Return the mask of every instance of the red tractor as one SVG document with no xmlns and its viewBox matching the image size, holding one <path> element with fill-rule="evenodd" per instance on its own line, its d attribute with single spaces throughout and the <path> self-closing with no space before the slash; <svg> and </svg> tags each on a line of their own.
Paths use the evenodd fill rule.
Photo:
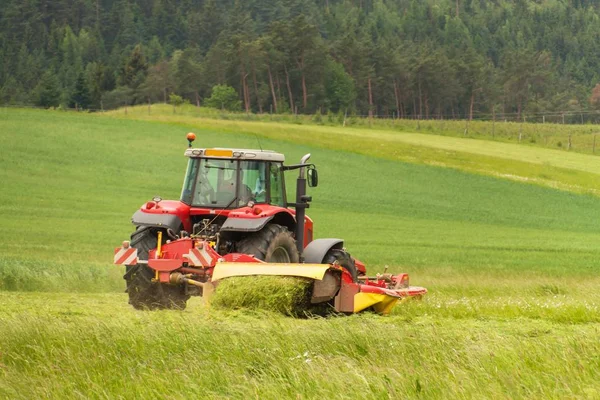
<svg viewBox="0 0 600 400">
<path fill-rule="evenodd" d="M 317 304 L 328 302 L 339 312 L 356 312 L 369 308 L 386 314 L 400 298 L 425 295 L 427 289 L 408 286 L 408 274 L 366 276 L 366 266 L 346 253 L 342 239 L 313 239 L 313 222 L 305 213 L 312 199 L 306 195 L 306 186 L 317 186 L 318 178 L 316 167 L 308 162 L 310 154 L 305 155 L 299 164 L 285 166 L 283 154 L 265 150 L 210 148 L 191 148 L 196 136 L 191 132 L 187 137 L 190 145 L 185 154 L 189 159 L 180 201 L 162 200 L 159 196 L 143 205 L 131 218 L 136 228 L 130 240 L 115 250 L 115 264 L 126 265 L 125 279 L 130 303 L 135 309 L 184 308 L 191 295 L 208 296 L 215 288 L 219 280 L 234 276 L 273 275 L 298 276 L 314 280 L 310 303 Z M 286 197 L 284 171 L 298 170 L 295 201 L 290 203 Z"/>
</svg>

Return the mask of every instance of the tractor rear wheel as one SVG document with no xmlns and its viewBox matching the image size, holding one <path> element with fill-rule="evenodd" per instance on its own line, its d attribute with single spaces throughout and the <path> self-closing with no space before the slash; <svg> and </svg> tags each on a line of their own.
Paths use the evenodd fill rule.
<svg viewBox="0 0 600 400">
<path fill-rule="evenodd" d="M 335 261 L 340 266 L 347 270 L 351 275 L 353 279 L 353 282 L 357 282 L 358 272 L 354 260 L 349 253 L 343 250 L 339 249 L 330 249 L 326 254 L 322 262 L 328 264 L 333 264 Z"/>
<path fill-rule="evenodd" d="M 297 250 L 296 243 L 291 233 L 286 227 L 276 224 L 269 224 L 261 230 L 239 241 L 236 246 L 237 252 L 252 255 L 257 258 L 266 262 L 285 263 L 299 263 L 299 254 Z"/>
<path fill-rule="evenodd" d="M 152 282 L 156 272 L 147 266 L 142 264 L 139 264 L 131 266 L 127 266 L 124 277 L 127 285 L 127 292 L 129 296 L 129 303 L 136 309 L 141 310 L 164 309 L 185 309 L 186 303 L 190 296 L 184 293 L 185 288 L 162 283 Z M 148 227 L 139 227 L 131 236 L 131 247 L 138 248 L 138 257 L 143 260 L 147 260 L 149 250 L 155 248 L 157 239 L 155 229 Z"/>
</svg>

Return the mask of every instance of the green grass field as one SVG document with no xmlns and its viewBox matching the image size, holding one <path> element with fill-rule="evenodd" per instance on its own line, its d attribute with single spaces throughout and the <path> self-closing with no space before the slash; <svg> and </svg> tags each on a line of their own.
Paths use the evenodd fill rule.
<svg viewBox="0 0 600 400">
<path fill-rule="evenodd" d="M 600 165 L 594 156 L 499 142 L 373 129 L 312 126 L 273 122 L 227 121 L 157 112 L 148 117 L 141 109 L 105 115 L 0 109 L 0 211 L 3 217 L 0 234 L 0 388 L 0 398 L 290 398 L 600 398 L 600 320 L 599 267 Z M 343 237 L 350 252 L 376 273 L 387 264 L 392 272 L 410 272 L 412 283 L 430 289 L 423 301 L 402 303 L 387 317 L 369 314 L 321 319 L 294 319 L 265 311 L 227 311 L 205 307 L 201 299 L 193 298 L 185 311 L 139 312 L 128 306 L 120 267 L 111 266 L 112 249 L 128 236 L 132 228 L 129 219 L 136 208 L 154 195 L 177 199 L 183 179 L 185 132 L 197 132 L 197 147 L 261 147 L 282 151 L 292 164 L 308 151 L 319 168 L 320 185 L 309 192 L 314 197 L 309 213 L 315 221 L 315 237 Z"/>
</svg>

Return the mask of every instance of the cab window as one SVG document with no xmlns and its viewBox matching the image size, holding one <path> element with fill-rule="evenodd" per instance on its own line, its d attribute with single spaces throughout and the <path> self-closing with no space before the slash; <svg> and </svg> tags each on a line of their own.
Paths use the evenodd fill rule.
<svg viewBox="0 0 600 400">
<path fill-rule="evenodd" d="M 284 188 L 284 184 L 282 167 L 282 163 L 270 163 L 269 172 L 270 194 L 270 203 L 274 205 L 285 206 Z"/>
<path fill-rule="evenodd" d="M 251 200 L 257 203 L 265 203 L 267 200 L 267 190 L 266 177 L 268 164 L 263 161 L 240 161 L 240 179 L 242 184 L 240 187 L 240 199 L 244 204 Z"/>
<path fill-rule="evenodd" d="M 197 175 L 197 181 L 195 186 L 192 205 L 196 206 L 215 207 L 228 207 L 234 199 L 236 194 L 237 163 L 232 160 L 208 159 L 200 159 L 200 163 Z"/>
</svg>

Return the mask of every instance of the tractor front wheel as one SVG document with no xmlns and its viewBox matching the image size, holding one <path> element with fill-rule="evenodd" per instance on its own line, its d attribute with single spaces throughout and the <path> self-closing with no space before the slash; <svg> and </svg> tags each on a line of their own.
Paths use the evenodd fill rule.
<svg viewBox="0 0 600 400">
<path fill-rule="evenodd" d="M 181 286 L 177 286 L 152 281 L 155 276 L 155 271 L 143 264 L 136 264 L 138 265 L 127 266 L 124 277 L 127 285 L 127 292 L 129 296 L 129 302 L 135 309 L 142 310 L 165 309 L 185 309 L 187 301 L 190 296 L 184 293 L 185 288 Z M 131 236 L 131 246 L 138 249 L 138 255 L 139 259 L 148 260 L 148 251 L 156 247 L 157 236 L 153 229 L 149 227 L 139 227 Z"/>
<path fill-rule="evenodd" d="M 295 241 L 291 233 L 286 227 L 276 224 L 267 224 L 262 230 L 251 235 L 238 242 L 236 248 L 239 253 L 249 254 L 263 261 L 277 263 L 299 263 L 299 255 Z"/>
<path fill-rule="evenodd" d="M 349 253 L 344 250 L 338 249 L 330 249 L 326 254 L 323 260 L 323 263 L 328 264 L 333 264 L 335 261 L 340 266 L 347 270 L 353 278 L 353 282 L 357 282 L 358 272 L 354 260 Z"/>
</svg>

